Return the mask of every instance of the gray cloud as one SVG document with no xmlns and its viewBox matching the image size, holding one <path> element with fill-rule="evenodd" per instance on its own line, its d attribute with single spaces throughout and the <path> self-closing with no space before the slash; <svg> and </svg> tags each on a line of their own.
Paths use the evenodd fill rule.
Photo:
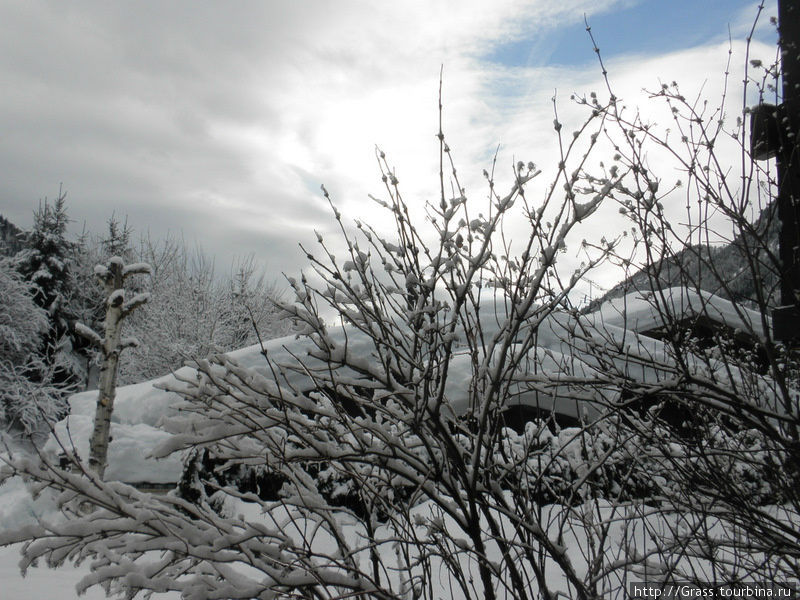
<svg viewBox="0 0 800 600">
<path fill-rule="evenodd" d="M 575 0 L 559 2 L 528 0 L 377 3 L 364 0 L 293 2 L 139 2 L 0 0 L 0 86 L 0 212 L 25 227 L 38 198 L 53 197 L 64 183 L 71 217 L 98 232 L 112 212 L 128 219 L 137 232 L 182 233 L 187 240 L 196 240 L 224 266 L 236 255 L 255 254 L 273 272 L 296 271 L 305 263 L 296 242 L 313 240 L 312 230 L 329 231 L 334 224 L 318 190 L 324 182 L 347 216 L 382 219 L 366 196 L 381 191 L 373 148 L 377 141 L 395 159 L 407 199 L 418 210 L 437 188 L 436 107 L 440 64 L 445 64 L 445 125 L 469 189 L 482 190 L 480 174 L 499 141 L 513 150 L 504 165 L 515 157 L 543 161 L 550 156 L 547 127 L 555 78 L 571 87 L 595 78 L 584 73 L 507 70 L 481 62 L 481 56 L 499 42 L 530 35 L 533 30 L 582 19 L 583 12 L 610 10 L 626 0 Z"/>
</svg>

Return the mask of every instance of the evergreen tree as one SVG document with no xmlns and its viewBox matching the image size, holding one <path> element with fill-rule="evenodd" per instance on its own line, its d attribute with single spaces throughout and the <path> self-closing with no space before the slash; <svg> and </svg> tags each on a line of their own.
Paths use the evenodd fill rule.
<svg viewBox="0 0 800 600">
<path fill-rule="evenodd" d="M 133 250 L 131 247 L 131 231 L 126 218 L 124 222 L 120 222 L 113 213 L 107 222 L 108 226 L 107 236 L 101 240 L 101 248 L 108 261 L 111 257 L 118 256 L 126 260 L 133 258 Z"/>
<path fill-rule="evenodd" d="M 65 204 L 65 195 L 61 193 L 52 206 L 46 201 L 34 213 L 34 227 L 30 237 L 30 248 L 18 252 L 14 258 L 18 272 L 33 285 L 34 298 L 36 303 L 54 317 L 63 303 L 69 277 L 68 257 L 70 252 L 70 245 L 66 238 L 66 228 L 68 220 Z"/>
<path fill-rule="evenodd" d="M 73 246 L 66 237 L 68 219 L 65 203 L 66 193 L 60 193 L 52 205 L 46 201 L 34 213 L 34 226 L 29 236 L 29 247 L 18 252 L 13 259 L 16 270 L 30 285 L 34 302 L 46 311 L 49 319 L 49 330 L 43 338 L 42 355 L 47 365 L 56 366 L 56 381 L 60 383 L 74 382 L 80 370 L 73 360 L 69 302 L 72 287 L 70 267 L 72 260 Z"/>
</svg>

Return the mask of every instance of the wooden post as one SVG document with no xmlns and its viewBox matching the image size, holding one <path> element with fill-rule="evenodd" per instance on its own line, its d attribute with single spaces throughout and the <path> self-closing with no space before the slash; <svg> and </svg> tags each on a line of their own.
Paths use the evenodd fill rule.
<svg viewBox="0 0 800 600">
<path fill-rule="evenodd" d="M 773 311 L 773 335 L 776 340 L 796 345 L 800 342 L 800 146 L 797 141 L 800 136 L 800 2 L 796 0 L 778 0 L 782 88 L 783 102 L 778 106 L 762 104 L 754 109 L 751 120 L 751 151 L 755 161 L 776 157 L 778 192 L 778 216 L 781 222 L 779 237 L 780 281 L 780 306 Z"/>
</svg>

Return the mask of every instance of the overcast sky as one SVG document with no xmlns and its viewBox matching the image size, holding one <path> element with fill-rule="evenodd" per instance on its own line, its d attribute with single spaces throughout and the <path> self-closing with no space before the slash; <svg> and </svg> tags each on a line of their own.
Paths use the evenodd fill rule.
<svg viewBox="0 0 800 600">
<path fill-rule="evenodd" d="M 101 231 L 110 214 L 125 217 L 136 233 L 175 234 L 199 243 L 226 270 L 234 257 L 254 253 L 271 274 L 295 274 L 305 264 L 297 242 L 313 245 L 313 230 L 330 231 L 334 222 L 318 188 L 324 183 L 345 216 L 380 219 L 366 194 L 382 192 L 375 160 L 375 144 L 387 152 L 412 208 L 437 195 L 437 98 L 440 67 L 444 65 L 444 127 L 467 189 L 480 203 L 485 197 L 480 177 L 499 145 L 498 166 L 505 172 L 518 159 L 544 164 L 554 161 L 551 99 L 556 92 L 561 111 L 571 116 L 569 95 L 599 89 L 599 67 L 583 24 L 586 14 L 618 90 L 633 95 L 662 81 L 680 80 L 685 89 L 719 90 L 731 36 L 737 49 L 751 27 L 758 3 L 751 0 L 539 0 L 332 1 L 162 2 L 0 0 L 0 213 L 27 229 L 40 199 L 55 197 L 63 184 L 76 234 L 84 221 L 90 230 Z M 767 25 L 777 6 L 769 0 L 755 50 L 773 59 L 775 36 Z"/>
</svg>

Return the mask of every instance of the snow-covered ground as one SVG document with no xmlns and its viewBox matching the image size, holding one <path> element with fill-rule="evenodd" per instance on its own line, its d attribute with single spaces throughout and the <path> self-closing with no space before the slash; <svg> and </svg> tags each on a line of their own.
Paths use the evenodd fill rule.
<svg viewBox="0 0 800 600">
<path fill-rule="evenodd" d="M 104 590 L 96 585 L 79 594 L 78 589 L 82 578 L 90 574 L 89 562 L 80 565 L 66 564 L 55 569 L 42 565 L 29 569 L 23 578 L 18 565 L 20 545 L 0 549 L 0 599 L 65 600 L 98 600 L 106 598 Z M 59 518 L 55 505 L 44 495 L 34 501 L 19 478 L 0 486 L 0 527 L 4 528 L 32 524 L 38 519 L 46 520 Z M 283 514 L 278 510 L 277 519 L 283 518 L 285 530 L 289 535 L 304 536 L 310 530 L 315 531 L 313 544 L 316 550 L 332 552 L 335 545 L 324 533 L 314 528 L 307 528 L 302 517 Z M 275 523 L 263 515 L 261 506 L 229 498 L 226 508 L 251 522 Z M 580 566 L 584 550 L 587 546 L 585 531 L 579 527 L 569 527 L 565 538 L 571 559 Z M 385 567 L 393 565 L 397 560 L 388 531 L 382 533 L 380 527 L 375 539 L 387 539 L 378 549 Z M 450 581 L 442 580 L 434 583 L 434 589 L 439 589 L 441 598 L 451 598 L 455 600 L 469 600 L 459 594 L 453 595 Z M 343 533 L 353 541 L 361 535 L 360 528 L 348 519 L 341 523 Z M 555 569 L 548 581 L 552 590 L 567 585 L 562 574 Z M 426 503 L 412 509 L 416 515 L 429 518 L 433 513 Z M 160 600 L 178 600 L 181 596 L 176 592 L 168 592 L 155 595 Z M 447 530 L 457 530 L 455 523 L 445 516 Z M 609 538 L 608 542 L 613 546 L 618 544 L 619 540 Z M 445 569 L 434 569 L 435 573 L 445 574 Z M 555 524 L 558 519 L 544 519 Z M 271 513 L 269 518 L 276 519 L 276 513 Z M 543 507 L 547 511 L 558 507 Z"/>
<path fill-rule="evenodd" d="M 89 571 L 86 567 L 76 569 L 71 567 L 56 569 L 38 568 L 29 570 L 25 579 L 21 576 L 17 564 L 19 560 L 19 549 L 15 546 L 0 549 L 0 597 L 9 599 L 62 600 L 98 600 L 107 598 L 102 589 L 96 588 L 90 589 L 83 595 L 79 597 L 76 590 L 76 586 L 80 578 Z"/>
<path fill-rule="evenodd" d="M 8 547 L 0 547 L 0 600 L 79 600 L 98 600 L 107 598 L 104 592 L 99 586 L 88 589 L 84 594 L 79 596 L 77 589 L 79 581 L 91 572 L 88 562 L 76 567 L 70 563 L 54 570 L 44 565 L 29 569 L 24 577 L 20 571 L 20 544 Z M 57 518 L 58 514 L 54 504 L 44 495 L 34 500 L 26 486 L 20 479 L 13 479 L 0 486 L 0 530 L 8 530 L 35 523 L 39 518 L 48 519 Z M 160 596 L 166 600 L 178 600 L 178 593 Z"/>
<path fill-rule="evenodd" d="M 603 541 L 603 552 L 611 563 L 622 554 L 626 539 L 634 539 L 652 549 L 651 542 L 642 541 L 641 526 L 647 520 L 650 530 L 663 515 L 649 512 L 646 516 L 599 500 L 569 510 L 570 517 L 563 521 L 565 507 L 554 505 L 544 506 L 536 522 L 545 524 L 550 538 L 559 539 L 577 573 L 584 573 L 592 549 L 597 550 L 589 541 L 587 532 L 599 523 L 611 524 Z M 0 549 L 0 599 L 65 600 L 99 600 L 107 597 L 100 587 L 89 588 L 82 595 L 78 594 L 81 579 L 91 573 L 87 562 L 77 567 L 70 564 L 54 569 L 41 566 L 29 569 L 24 579 L 18 571 L 19 545 Z M 282 526 L 283 531 L 293 537 L 303 536 L 317 552 L 332 553 L 335 546 L 323 529 L 312 527 L 298 514 L 294 516 L 280 509 L 265 515 L 259 505 L 230 498 L 225 508 L 247 521 Z M 58 518 L 46 498 L 32 500 L 18 479 L 0 487 L 0 527 L 18 526 L 37 518 Z M 451 600 L 467 600 L 482 596 L 476 567 L 462 561 L 462 566 L 475 582 L 474 594 L 466 598 L 448 578 L 447 570 L 434 557 L 431 572 L 437 574 L 440 580 L 431 582 L 435 597 Z M 398 563 L 393 536 L 382 526 L 375 533 L 381 562 L 390 578 L 398 576 L 393 569 Z M 458 528 L 454 521 L 432 507 L 431 503 L 423 503 L 413 508 L 412 520 L 427 523 L 441 521 L 442 528 L 457 538 Z M 564 574 L 552 560 L 546 566 L 547 582 L 551 592 L 567 592 L 568 584 Z M 628 598 L 621 581 L 641 581 L 634 571 L 610 576 L 610 598 Z M 346 517 L 340 523 L 342 534 L 352 542 L 364 535 L 363 529 Z M 167 592 L 154 595 L 159 600 L 179 600 L 179 592 Z M 487 556 L 499 558 L 499 549 L 491 545 L 487 549 Z M 633 537 L 627 538 L 623 528 L 628 526 L 630 532 L 640 530 Z M 704 562 L 691 561 L 702 570 Z M 707 521 L 712 530 L 720 526 Z M 675 527 L 674 519 L 670 519 L 670 528 Z M 248 568 L 242 566 L 244 576 Z"/>
</svg>

